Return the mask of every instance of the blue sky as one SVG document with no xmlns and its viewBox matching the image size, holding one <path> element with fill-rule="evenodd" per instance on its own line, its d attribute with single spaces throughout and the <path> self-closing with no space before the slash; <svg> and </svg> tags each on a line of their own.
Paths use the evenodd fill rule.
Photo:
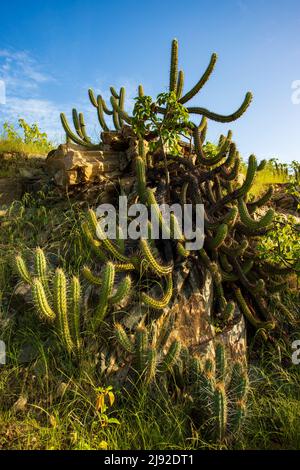
<svg viewBox="0 0 300 470">
<path fill-rule="evenodd" d="M 184 69 L 187 89 L 194 84 L 205 68 L 212 52 L 217 52 L 219 57 L 214 74 L 193 103 L 228 115 L 240 105 L 246 91 L 251 90 L 255 98 L 248 112 L 237 122 L 230 125 L 210 124 L 208 136 L 211 141 L 217 141 L 220 133 L 232 128 L 235 140 L 244 158 L 254 152 L 259 159 L 276 157 L 285 162 L 300 159 L 300 105 L 292 102 L 292 83 L 300 78 L 300 0 L 217 0 L 213 2 L 198 0 L 154 0 L 147 2 L 128 0 L 117 1 L 87 0 L 31 0 L 23 1 L 1 2 L 0 57 L 0 80 L 5 81 L 7 98 L 5 105 L 0 105 L 0 125 L 5 120 L 13 121 L 21 117 L 31 122 L 38 122 L 42 128 L 58 141 L 63 138 L 58 112 L 64 111 L 69 115 L 73 106 L 84 112 L 92 135 L 98 135 L 97 119 L 87 97 L 87 90 L 90 86 L 108 98 L 108 87 L 126 85 L 129 109 L 139 83 L 144 83 L 145 93 L 154 95 L 167 89 L 171 39 L 175 37 L 179 40 L 180 66 Z"/>
</svg>

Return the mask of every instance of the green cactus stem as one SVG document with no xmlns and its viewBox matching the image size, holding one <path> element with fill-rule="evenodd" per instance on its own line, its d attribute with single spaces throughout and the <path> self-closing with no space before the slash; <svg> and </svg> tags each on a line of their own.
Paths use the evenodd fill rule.
<svg viewBox="0 0 300 470">
<path fill-rule="evenodd" d="M 191 114 L 198 114 L 216 122 L 227 123 L 232 122 L 238 119 L 245 113 L 251 102 L 253 97 L 252 93 L 248 92 L 246 95 L 242 104 L 238 109 L 238 110 L 233 113 L 229 115 L 222 115 L 212 112 L 205 108 L 197 107 L 187 107 L 188 112 Z"/>
<path fill-rule="evenodd" d="M 172 91 L 176 92 L 176 88 L 178 76 L 178 43 L 176 39 L 175 38 L 172 42 L 171 56 L 170 75 L 169 91 L 172 92 Z"/>
<path fill-rule="evenodd" d="M 43 285 L 39 279 L 35 278 L 32 283 L 33 300 L 36 309 L 39 313 L 42 319 L 51 322 L 56 318 L 55 312 L 53 310 L 50 306 L 47 299 L 44 289 Z"/>
<path fill-rule="evenodd" d="M 218 442 L 222 442 L 225 438 L 227 422 L 227 399 L 224 384 L 222 383 L 218 383 L 215 388 L 212 406 L 213 404 L 214 415 L 216 420 L 215 427 L 215 433 L 214 431 L 215 438 Z"/>
<path fill-rule="evenodd" d="M 122 280 L 119 285 L 115 294 L 110 298 L 110 302 L 113 304 L 118 304 L 120 303 L 129 296 L 131 288 L 132 280 L 131 282 L 131 277 L 127 275 Z"/>
<path fill-rule="evenodd" d="M 135 350 L 134 344 L 131 341 L 128 336 L 123 327 L 120 323 L 115 323 L 115 332 L 116 338 L 118 342 L 124 350 L 131 354 L 133 354 Z"/>
<path fill-rule="evenodd" d="M 268 227 L 272 222 L 275 213 L 273 209 L 269 209 L 265 215 L 259 220 L 256 220 L 252 219 L 248 211 L 247 206 L 245 202 L 242 198 L 238 198 L 238 206 L 240 218 L 243 224 L 249 229 L 254 231 L 257 230 Z"/>
<path fill-rule="evenodd" d="M 203 87 L 210 77 L 214 69 L 217 59 L 217 54 L 213 53 L 211 57 L 210 61 L 206 70 L 200 79 L 192 89 L 182 97 L 179 101 L 179 103 L 184 104 L 192 99 Z"/>
<path fill-rule="evenodd" d="M 173 293 L 173 285 L 172 274 L 170 274 L 166 277 L 167 285 L 167 286 L 165 294 L 160 298 L 162 299 L 155 299 L 147 294 L 143 292 L 142 292 L 141 296 L 141 300 L 150 307 L 154 309 L 158 310 L 166 308 L 170 301 Z"/>
<path fill-rule="evenodd" d="M 256 316 L 252 313 L 243 296 L 240 289 L 236 287 L 234 287 L 234 291 L 237 302 L 243 313 L 249 322 L 253 325 L 255 329 L 259 330 L 260 329 L 266 330 L 270 330 L 274 329 L 274 323 L 272 322 L 264 322 L 255 317 Z"/>
<path fill-rule="evenodd" d="M 73 321 L 72 324 L 72 330 L 74 341 L 77 351 L 79 351 L 81 346 L 80 331 L 80 324 L 81 302 L 81 288 L 79 279 L 74 275 L 71 282 L 71 317 Z"/>
<path fill-rule="evenodd" d="M 15 258 L 15 266 L 18 273 L 21 278 L 24 282 L 28 284 L 32 284 L 32 278 L 29 272 L 26 264 L 22 256 L 18 255 Z"/>
<path fill-rule="evenodd" d="M 148 263 L 153 272 L 159 277 L 168 275 L 168 274 L 172 273 L 173 267 L 172 265 L 164 265 L 158 262 L 155 258 L 152 253 L 151 248 L 147 240 L 142 238 L 140 240 L 140 248 Z"/>
<path fill-rule="evenodd" d="M 100 292 L 100 296 L 98 305 L 96 309 L 94 323 L 96 329 L 104 319 L 107 311 L 108 307 L 109 298 L 111 297 L 113 288 L 115 275 L 115 271 L 114 266 L 112 262 L 107 262 L 103 274 L 103 282 L 102 287 Z"/>
<path fill-rule="evenodd" d="M 175 339 L 171 344 L 168 351 L 161 364 L 160 368 L 161 372 L 165 372 L 171 369 L 179 358 L 181 349 L 181 342 Z"/>
</svg>

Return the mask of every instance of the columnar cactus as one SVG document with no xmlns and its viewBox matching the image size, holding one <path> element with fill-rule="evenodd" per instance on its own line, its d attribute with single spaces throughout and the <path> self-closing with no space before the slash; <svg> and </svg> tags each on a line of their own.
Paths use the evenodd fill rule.
<svg viewBox="0 0 300 470">
<path fill-rule="evenodd" d="M 226 439 L 235 437 L 237 432 L 241 429 L 246 412 L 247 395 L 249 384 L 246 366 L 239 361 L 234 361 L 230 368 L 225 353 L 224 345 L 218 342 L 215 348 L 215 359 L 207 359 L 202 366 L 199 358 L 191 357 L 188 353 L 183 356 L 185 374 L 188 374 L 190 380 L 184 379 L 186 390 L 191 394 L 193 401 L 193 408 L 204 428 L 207 437 L 220 444 Z"/>
</svg>

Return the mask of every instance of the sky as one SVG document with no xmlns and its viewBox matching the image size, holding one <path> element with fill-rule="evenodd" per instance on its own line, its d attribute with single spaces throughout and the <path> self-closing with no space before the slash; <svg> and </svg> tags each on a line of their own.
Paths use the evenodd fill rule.
<svg viewBox="0 0 300 470">
<path fill-rule="evenodd" d="M 171 41 L 176 37 L 179 42 L 179 65 L 185 72 L 185 91 L 192 87 L 205 70 L 212 52 L 218 53 L 218 61 L 212 77 L 192 103 L 222 114 L 229 114 L 238 108 L 248 90 L 253 92 L 254 100 L 246 114 L 237 122 L 229 124 L 209 123 L 208 139 L 216 143 L 220 134 L 232 128 L 235 141 L 244 159 L 253 153 L 260 159 L 275 157 L 287 163 L 300 158 L 300 0 L 183 0 L 153 0 L 149 1 L 121 0 L 29 0 L 0 1 L 0 100 L 4 85 L 6 92 L 6 104 L 0 104 L 0 127 L 4 121 L 16 122 L 21 117 L 30 123 L 37 122 L 42 130 L 58 143 L 65 139 L 58 114 L 63 111 L 69 116 L 74 106 L 85 114 L 90 134 L 97 140 L 99 136 L 96 114 L 88 99 L 87 91 L 89 87 L 109 99 L 109 86 L 126 86 L 127 108 L 131 111 L 139 83 L 144 85 L 145 93 L 154 96 L 163 91 L 167 92 Z"/>
</svg>

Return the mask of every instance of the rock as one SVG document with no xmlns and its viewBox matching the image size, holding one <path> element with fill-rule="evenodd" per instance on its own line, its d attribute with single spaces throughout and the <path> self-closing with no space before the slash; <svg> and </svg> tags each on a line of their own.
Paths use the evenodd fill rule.
<svg viewBox="0 0 300 470">
<path fill-rule="evenodd" d="M 13 294 L 12 299 L 12 307 L 18 311 L 22 311 L 32 303 L 31 288 L 29 284 L 25 284 L 24 282 L 20 282 L 16 287 Z"/>
<path fill-rule="evenodd" d="M 210 272 L 188 262 L 179 268 L 175 273 L 174 284 L 178 290 L 171 304 L 162 311 L 157 311 L 157 317 L 154 321 L 156 328 L 159 332 L 171 317 L 172 331 L 165 346 L 166 352 L 170 344 L 175 338 L 179 340 L 182 346 L 187 348 L 192 356 L 200 357 L 201 362 L 208 358 L 214 359 L 216 342 L 221 342 L 225 347 L 227 355 L 232 360 L 246 361 L 246 328 L 244 319 L 237 306 L 235 311 L 233 320 L 221 331 L 215 327 L 212 320 L 213 300 L 213 284 Z M 139 323 L 146 321 L 149 314 L 149 308 L 143 304 L 137 303 L 128 310 L 128 314 L 120 321 L 128 332 L 134 331 Z M 125 380 L 129 368 L 128 361 L 122 362 L 125 352 L 120 350 L 118 356 L 119 369 L 111 369 L 113 374 L 113 380 L 120 384 Z M 160 289 L 153 288 L 149 294 L 157 297 L 161 295 Z M 109 360 L 101 368 L 102 372 L 109 374 Z M 107 350 L 101 353 L 108 358 L 111 356 Z M 115 350 L 110 354 L 114 356 Z"/>
<path fill-rule="evenodd" d="M 14 411 L 24 411 L 27 405 L 27 397 L 26 397 L 22 395 L 18 398 L 18 400 L 14 403 L 13 407 Z"/>
<path fill-rule="evenodd" d="M 56 184 L 61 187 L 77 185 L 83 183 L 104 182 L 110 180 L 117 180 L 122 175 L 122 171 L 128 163 L 126 154 L 122 151 L 106 150 L 90 150 L 74 144 L 61 144 L 55 152 L 51 151 L 46 160 L 46 168 L 49 173 L 53 177 Z"/>
</svg>

